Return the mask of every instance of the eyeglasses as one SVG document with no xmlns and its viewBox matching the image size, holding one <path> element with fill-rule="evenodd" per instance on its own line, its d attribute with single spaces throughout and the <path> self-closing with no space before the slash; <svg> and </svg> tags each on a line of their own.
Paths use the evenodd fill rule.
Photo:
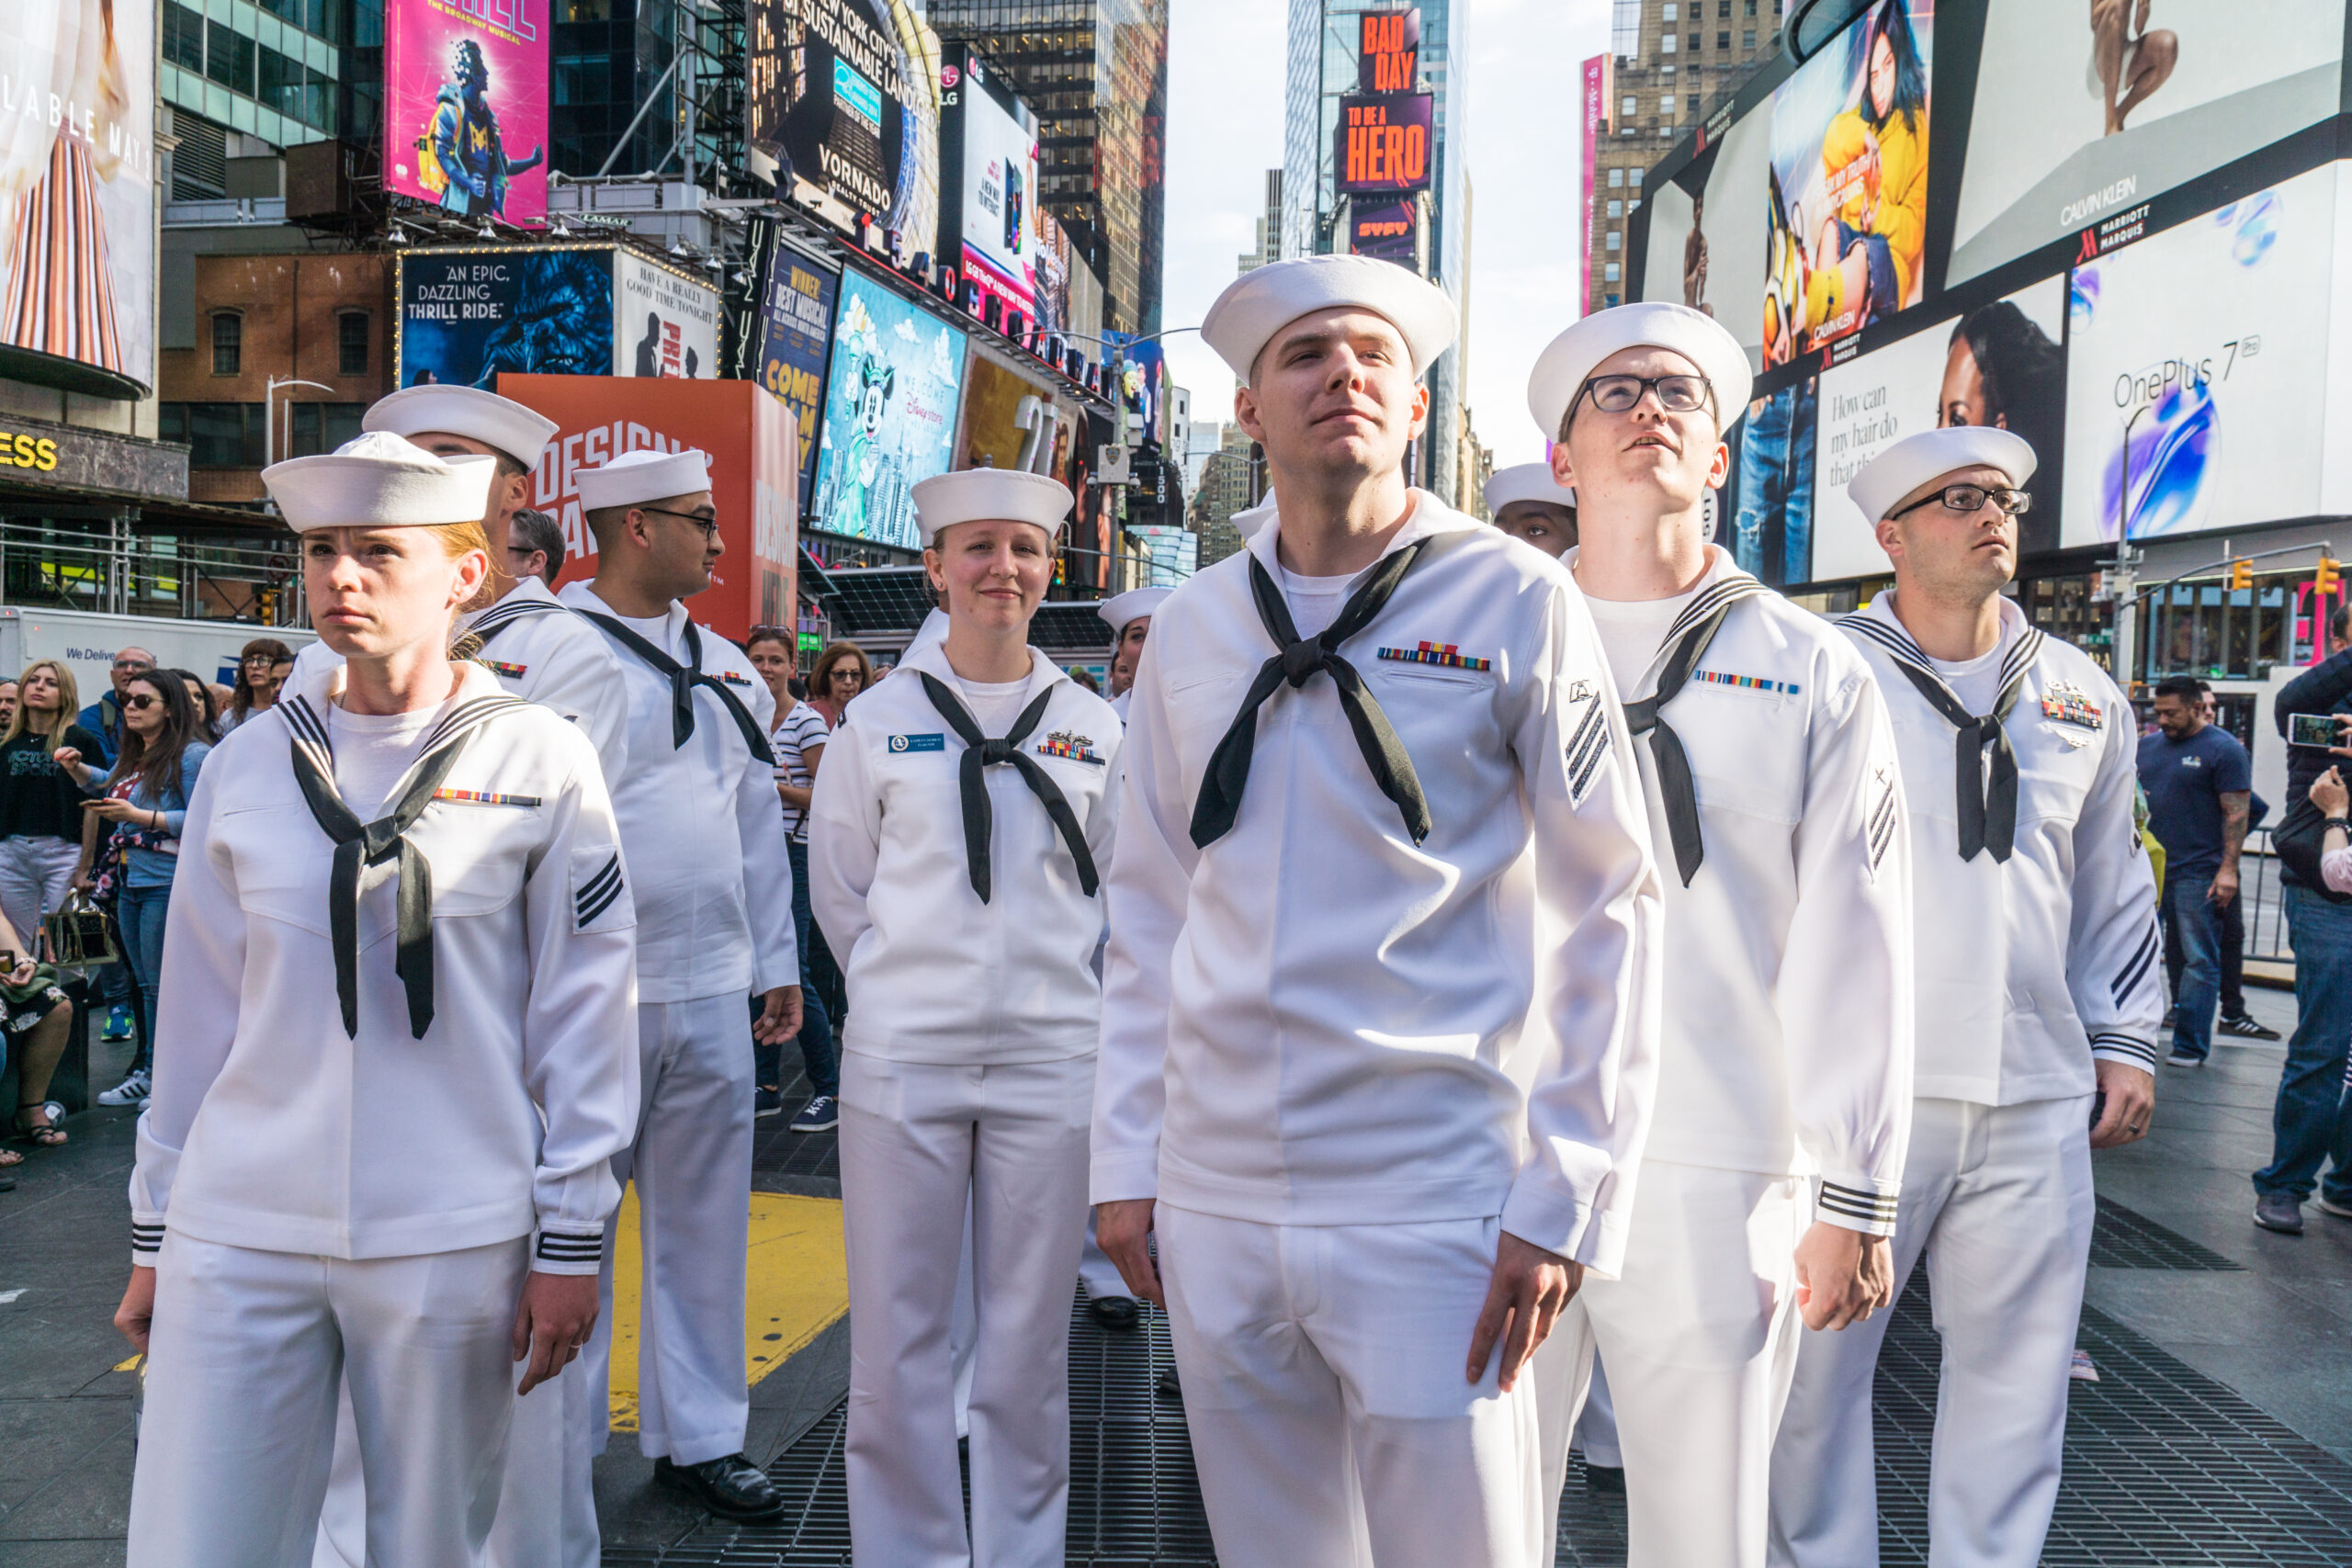
<svg viewBox="0 0 2352 1568">
<path fill-rule="evenodd" d="M 159 699 L 150 693 L 136 693 L 127 695 L 123 700 L 123 707 L 134 711 L 142 711 L 157 704 Z"/>
<path fill-rule="evenodd" d="M 2031 508 L 2032 497 L 2023 491 L 2003 487 L 1987 487 L 1971 484 L 1954 484 L 1933 492 L 1889 515 L 1898 516 L 1939 501 L 1947 511 L 1962 515 L 1974 514 L 1988 502 L 2011 517 L 2026 514 Z"/>
<path fill-rule="evenodd" d="M 138 671 L 153 668 L 153 661 L 147 660 L 118 658 L 113 662 L 111 668 L 117 671 Z"/>
<path fill-rule="evenodd" d="M 1713 388 L 1702 375 L 1673 374 L 1657 378 L 1643 378 L 1627 375 L 1600 376 L 1588 379 L 1582 390 L 1589 395 L 1595 407 L 1604 412 L 1621 413 L 1632 411 L 1647 392 L 1655 391 L 1661 408 L 1671 413 L 1695 412 L 1707 405 Z"/>
<path fill-rule="evenodd" d="M 266 667 L 274 663 L 274 655 L 255 653 L 243 657 L 240 661 L 241 666 L 247 667 L 257 665 Z"/>
<path fill-rule="evenodd" d="M 680 518 L 693 524 L 702 531 L 707 541 L 714 537 L 719 525 L 719 521 L 716 513 L 707 516 L 697 513 L 684 513 L 668 509 L 650 506 L 639 506 L 633 510 L 661 513 Z"/>
<path fill-rule="evenodd" d="M 507 553 L 513 556 L 526 558 L 540 553 L 535 547 L 510 545 L 506 548 Z"/>
</svg>

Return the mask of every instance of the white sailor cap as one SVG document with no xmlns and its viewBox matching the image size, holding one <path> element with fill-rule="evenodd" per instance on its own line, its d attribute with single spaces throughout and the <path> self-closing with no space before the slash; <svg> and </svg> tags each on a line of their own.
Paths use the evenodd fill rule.
<svg viewBox="0 0 2352 1568">
<path fill-rule="evenodd" d="M 347 442 L 333 453 L 288 459 L 264 468 L 261 478 L 288 526 L 297 533 L 338 526 L 379 528 L 481 522 L 486 512 L 496 460 L 484 456 L 440 457 L 389 432 L 370 432 Z"/>
<path fill-rule="evenodd" d="M 1547 463 L 1525 463 L 1496 471 L 1487 481 L 1482 493 L 1490 513 L 1498 515 L 1504 507 L 1516 502 L 1532 502 L 1573 508 L 1577 503 L 1574 489 L 1559 485 Z"/>
<path fill-rule="evenodd" d="M 579 469 L 577 479 L 580 503 L 585 512 L 638 506 L 662 500 L 692 495 L 711 490 L 706 452 L 690 448 L 672 454 L 644 448 L 628 452 L 598 468 Z"/>
<path fill-rule="evenodd" d="M 1160 604 L 1174 590 L 1170 587 L 1143 587 L 1127 591 L 1102 602 L 1098 610 L 1099 616 L 1112 628 L 1114 637 L 1123 637 L 1125 627 L 1135 620 L 1154 615 Z"/>
<path fill-rule="evenodd" d="M 1847 486 L 1849 498 L 1871 524 L 1885 518 L 1909 495 L 1949 473 L 1985 466 L 2002 472 L 2012 486 L 2023 486 L 2036 471 L 2039 460 L 2029 442 L 2007 430 L 1993 426 L 1959 426 L 1927 430 L 1901 439 L 1867 463 Z"/>
<path fill-rule="evenodd" d="M 1719 432 L 1727 432 L 1745 414 L 1754 378 L 1746 352 L 1728 330 L 1704 312 L 1673 302 L 1642 302 L 1606 309 L 1585 317 L 1556 336 L 1541 355 L 1531 376 L 1528 393 L 1530 411 L 1547 440 L 1558 440 L 1570 404 L 1597 368 L 1611 356 L 1628 348 L 1651 346 L 1683 355 L 1708 380 L 1713 389 Z"/>
<path fill-rule="evenodd" d="M 1254 268 L 1226 288 L 1204 316 L 1200 331 L 1204 339 L 1247 383 L 1260 352 L 1282 328 L 1304 316 L 1326 309 L 1358 308 L 1378 314 L 1395 325 L 1406 344 L 1416 378 L 1455 341 L 1460 326 L 1454 304 L 1441 288 L 1396 264 L 1371 257 L 1329 254 L 1286 259 Z"/>
<path fill-rule="evenodd" d="M 1058 536 L 1075 502 L 1068 486 L 1047 476 L 1017 469 L 974 468 L 933 476 L 918 482 L 912 490 L 921 542 L 927 549 L 941 531 L 960 523 L 990 520 L 1029 523 Z"/>
<path fill-rule="evenodd" d="M 526 406 L 487 390 L 461 385 L 425 384 L 395 390 L 368 407 L 362 418 L 362 431 L 384 431 L 413 438 L 430 433 L 454 434 L 483 443 L 531 470 L 537 468 L 545 446 L 560 427 L 556 423 Z"/>
</svg>

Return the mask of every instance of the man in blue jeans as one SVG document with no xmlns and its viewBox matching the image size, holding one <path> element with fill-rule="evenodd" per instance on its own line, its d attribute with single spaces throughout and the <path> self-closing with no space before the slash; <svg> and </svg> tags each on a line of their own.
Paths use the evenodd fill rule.
<svg viewBox="0 0 2352 1568">
<path fill-rule="evenodd" d="M 2296 1235 L 2303 1231 L 2302 1203 L 2319 1185 L 2318 1207 L 2336 1219 L 2352 1220 L 2352 1097 L 2346 1093 L 2347 1042 L 2352 1042 L 2352 897 L 2304 881 L 2281 863 L 2283 902 L 2296 965 L 2298 1023 L 2290 1043 L 2274 1111 L 2274 1158 L 2252 1178 L 2257 1195 L 2254 1222 L 2267 1229 Z M 2329 658 L 2280 688 L 2273 716 L 2283 739 L 2294 714 L 2352 715 L 2352 629 L 2346 607 L 2338 606 L 2330 621 Z M 2338 760 L 2322 749 L 2290 745 L 2287 751 L 2290 803 L 2313 797 L 2312 785 Z M 2320 1181 L 2322 1164 L 2331 1167 Z"/>
<path fill-rule="evenodd" d="M 2159 732 L 2142 738 L 2137 759 L 2140 782 L 2149 803 L 2149 827 L 2167 853 L 2161 914 L 2179 941 L 2187 961 L 2175 1001 L 2174 1041 L 2167 1065 L 2185 1067 L 2203 1066 L 2210 1051 L 2221 979 L 2221 910 L 2239 894 L 2239 857 L 2248 826 L 2252 784 L 2249 755 L 2239 740 L 2203 718 L 2200 683 L 2189 677 L 2173 677 L 2157 684 L 2154 706 Z"/>
</svg>

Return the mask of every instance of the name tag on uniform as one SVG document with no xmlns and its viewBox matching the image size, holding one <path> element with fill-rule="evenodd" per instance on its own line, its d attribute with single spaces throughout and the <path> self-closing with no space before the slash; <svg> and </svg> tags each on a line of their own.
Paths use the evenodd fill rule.
<svg viewBox="0 0 2352 1568">
<path fill-rule="evenodd" d="M 502 677 L 519 679 L 526 674 L 527 666 L 521 664 L 485 660 L 481 661 L 489 669 Z"/>
<path fill-rule="evenodd" d="M 1721 671 L 1701 670 L 1693 672 L 1691 679 L 1701 682 L 1773 694 L 1797 695 L 1801 690 L 1799 684 L 1767 678 Z"/>
<path fill-rule="evenodd" d="M 944 752 L 944 732 L 921 734 L 899 734 L 888 737 L 888 749 L 893 754 L 916 752 Z"/>
<path fill-rule="evenodd" d="M 1477 671 L 1491 671 L 1491 661 L 1486 658 L 1463 654 L 1457 645 L 1441 645 L 1422 640 L 1412 649 L 1379 648 L 1376 656 L 1380 660 Z"/>
<path fill-rule="evenodd" d="M 436 790 L 432 798 L 438 801 L 492 806 L 524 807 L 538 807 L 542 803 L 541 798 L 530 795 L 442 788 Z"/>
<path fill-rule="evenodd" d="M 2103 714 L 2081 689 L 2069 682 L 2061 682 L 2052 685 L 2041 699 L 2041 708 L 2046 717 L 2053 721 L 2074 725 L 2096 731 L 2103 727 Z"/>
<path fill-rule="evenodd" d="M 1091 737 L 1056 732 L 1035 749 L 1038 754 L 1096 765 L 1103 765 L 1105 760 L 1092 753 Z"/>
</svg>

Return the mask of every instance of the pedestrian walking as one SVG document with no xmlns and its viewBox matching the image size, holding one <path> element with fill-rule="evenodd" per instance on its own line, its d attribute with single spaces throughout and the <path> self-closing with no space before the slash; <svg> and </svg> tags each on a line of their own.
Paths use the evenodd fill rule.
<svg viewBox="0 0 2352 1568">
<path fill-rule="evenodd" d="M 2203 716 L 2201 683 L 2189 677 L 2171 677 L 2156 684 L 2154 704 L 2157 732 L 2139 740 L 2136 770 L 2150 809 L 2150 829 L 2167 852 L 2161 903 L 2164 922 L 2180 942 L 2186 959 L 2181 986 L 2173 999 L 2173 1044 L 2165 1063 L 2177 1067 L 2201 1067 L 2209 1055 L 2220 992 L 2222 929 L 2219 910 L 2239 896 L 2239 862 L 2251 815 L 2251 767 L 2245 746 Z"/>
</svg>

